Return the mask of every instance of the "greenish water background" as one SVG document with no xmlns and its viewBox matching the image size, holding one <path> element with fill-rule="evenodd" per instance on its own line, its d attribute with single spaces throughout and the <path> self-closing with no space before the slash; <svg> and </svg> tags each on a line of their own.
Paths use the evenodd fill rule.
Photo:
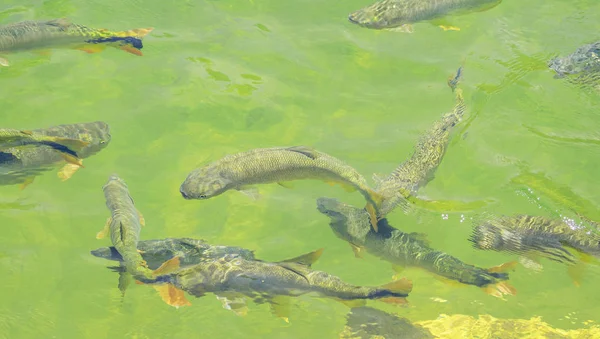
<svg viewBox="0 0 600 339">
<path fill-rule="evenodd" d="M 475 251 L 466 239 L 472 225 L 459 219 L 481 212 L 549 214 L 515 191 L 523 187 L 509 183 L 521 171 L 516 161 L 522 161 L 531 171 L 545 173 L 555 184 L 566 186 L 597 209 L 600 202 L 597 173 L 600 165 L 598 108 L 600 95 L 585 92 L 553 77 L 544 65 L 550 56 L 570 53 L 579 45 L 598 40 L 598 1 L 506 1 L 492 10 L 451 19 L 461 32 L 445 32 L 427 23 L 416 24 L 414 35 L 362 29 L 347 22 L 346 15 L 370 2 L 352 0 L 339 2 L 291 1 L 82 1 L 54 0 L 48 1 L 4 1 L 0 8 L 2 23 L 67 16 L 77 23 L 116 30 L 143 27 L 156 27 L 144 41 L 143 58 L 112 49 L 93 55 L 71 50 L 54 50 L 50 57 L 25 52 L 8 56 L 13 66 L 0 69 L 1 126 L 19 128 L 38 128 L 60 124 L 103 120 L 111 126 L 112 142 L 104 151 L 85 161 L 86 166 L 64 184 L 52 172 L 40 177 L 23 192 L 16 186 L 1 186 L 0 237 L 0 337 L 11 338 L 173 338 L 196 337 L 227 338 L 335 338 L 343 327 L 347 307 L 334 301 L 305 297 L 297 298 L 289 325 L 271 315 L 267 305 L 251 305 L 248 316 L 241 318 L 224 309 L 212 294 L 192 301 L 193 307 L 175 309 L 165 305 L 151 287 L 133 285 L 122 302 L 115 274 L 104 268 L 111 263 L 92 257 L 88 251 L 110 243 L 94 239 L 108 217 L 101 186 L 114 171 L 127 181 L 130 191 L 147 222 L 141 238 L 198 237 L 215 244 L 242 246 L 256 251 L 258 258 L 278 261 L 323 247 L 327 250 L 314 268 L 334 274 L 353 284 L 377 285 L 389 282 L 393 273 L 389 264 L 375 258 L 355 259 L 348 245 L 336 239 L 315 206 L 315 198 L 328 195 L 361 206 L 362 197 L 318 182 L 301 182 L 292 190 L 273 185 L 260 187 L 263 198 L 256 202 L 235 191 L 207 201 L 184 201 L 177 188 L 191 169 L 223 155 L 258 147 L 306 144 L 345 160 L 368 177 L 373 173 L 388 173 L 409 155 L 419 135 L 455 103 L 445 80 L 464 62 L 464 88 L 471 124 L 462 123 L 433 181 L 421 192 L 426 198 L 463 201 L 494 200 L 482 210 L 450 213 L 447 221 L 434 212 L 420 218 L 397 211 L 389 217 L 390 223 L 403 230 L 428 233 L 433 246 L 484 268 L 517 258 L 506 254 Z M 520 267 L 510 277 L 519 294 L 504 301 L 486 295 L 474 287 L 452 287 L 415 268 L 403 273 L 415 283 L 408 308 L 396 308 L 373 301 L 369 304 L 416 321 L 434 318 L 441 313 L 487 314 L 508 319 L 540 316 L 551 325 L 567 329 L 581 327 L 584 320 L 600 321 L 598 287 L 600 268 L 589 266 L 581 288 L 574 287 L 564 266 L 545 260 L 541 274 Z M 534 134 L 527 127 L 558 137 L 588 139 L 592 142 L 567 142 Z M 434 297 L 445 299 L 446 303 L 433 302 Z"/>
</svg>

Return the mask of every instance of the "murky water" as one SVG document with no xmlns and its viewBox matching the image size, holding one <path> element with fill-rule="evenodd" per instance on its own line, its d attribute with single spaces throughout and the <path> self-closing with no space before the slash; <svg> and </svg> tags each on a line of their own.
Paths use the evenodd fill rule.
<svg viewBox="0 0 600 339">
<path fill-rule="evenodd" d="M 317 182 L 298 182 L 293 190 L 274 185 L 259 187 L 263 197 L 256 201 L 234 191 L 206 201 L 182 200 L 178 187 L 191 169 L 227 154 L 260 147 L 306 144 L 345 160 L 370 179 L 371 173 L 388 173 L 409 155 L 420 134 L 455 104 L 445 80 L 462 64 L 464 69 L 463 87 L 468 108 L 467 119 L 459 126 L 434 180 L 419 193 L 430 200 L 488 201 L 480 210 L 406 215 L 397 210 L 389 216 L 390 224 L 405 231 L 427 233 L 432 245 L 470 263 L 486 268 L 519 258 L 511 255 L 473 250 L 467 239 L 471 229 L 470 218 L 479 212 L 547 214 L 566 208 L 534 189 L 513 180 L 526 169 L 575 194 L 566 200 L 583 199 L 592 219 L 600 204 L 598 170 L 600 166 L 599 95 L 586 92 L 554 77 L 545 64 L 551 56 L 568 54 L 580 45 L 598 40 L 598 1 L 505 1 L 492 10 L 451 18 L 461 31 L 444 31 L 428 23 L 416 23 L 414 34 L 369 30 L 348 23 L 345 16 L 369 2 L 353 0 L 339 2 L 291 1 L 68 1 L 8 1 L 0 4 L 1 23 L 66 17 L 85 25 L 119 30 L 141 27 L 156 27 L 144 40 L 143 58 L 112 49 L 96 54 L 57 49 L 49 56 L 26 52 L 10 55 L 11 67 L 0 69 L 1 127 L 29 129 L 100 120 L 109 123 L 113 140 L 105 150 L 85 161 L 85 167 L 64 183 L 50 171 L 22 191 L 18 186 L 0 186 L 0 271 L 0 338 L 336 338 L 343 327 L 348 307 L 334 301 L 303 296 L 295 301 L 289 324 L 271 315 L 268 306 L 252 304 L 246 318 L 225 310 L 212 294 L 192 300 L 192 307 L 175 309 L 164 304 L 152 288 L 133 284 L 122 301 L 115 274 L 104 267 L 112 264 L 91 256 L 88 251 L 109 244 L 109 239 L 95 240 L 108 215 L 101 187 L 113 171 L 125 179 L 146 223 L 141 238 L 196 237 L 217 244 L 246 247 L 263 260 L 282 260 L 323 247 L 326 251 L 314 267 L 359 285 L 379 285 L 390 281 L 393 273 L 390 264 L 370 256 L 356 260 L 348 244 L 337 239 L 328 226 L 328 219 L 316 210 L 315 199 L 326 195 L 361 207 L 362 196 Z M 543 271 L 537 272 L 520 267 L 510 277 L 519 294 L 499 300 L 473 287 L 447 285 L 425 271 L 407 268 L 402 274 L 415 282 L 408 308 L 399 308 L 375 302 L 369 304 L 415 321 L 435 319 L 440 314 L 487 314 L 501 318 L 528 318 L 538 315 L 553 326 L 566 329 L 583 327 L 586 320 L 600 321 L 599 266 L 588 265 L 581 287 L 575 287 L 563 265 L 542 259 Z"/>
</svg>

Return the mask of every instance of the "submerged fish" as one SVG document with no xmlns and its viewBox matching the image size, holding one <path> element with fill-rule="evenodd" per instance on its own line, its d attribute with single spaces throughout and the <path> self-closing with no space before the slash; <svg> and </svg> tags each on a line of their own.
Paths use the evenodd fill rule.
<svg viewBox="0 0 600 339">
<path fill-rule="evenodd" d="M 32 182 L 35 177 L 63 162 L 64 157 L 50 146 L 42 145 L 38 147 L 14 147 L 0 150 L 0 185 L 22 184 L 23 188 Z M 97 122 L 63 125 L 40 129 L 32 130 L 32 134 L 67 139 L 75 139 L 87 144 L 76 153 L 80 159 L 90 157 L 107 146 L 111 139 L 109 127 L 106 123 L 97 120 Z M 62 180 L 68 180 L 81 166 L 67 162 L 60 170 L 58 174 Z"/>
<path fill-rule="evenodd" d="M 88 143 L 81 140 L 59 137 L 48 136 L 32 132 L 12 129 L 0 129 L 0 151 L 15 147 L 32 145 L 37 146 L 48 146 L 59 152 L 64 159 L 75 164 L 79 164 L 77 152 L 84 148 Z"/>
<path fill-rule="evenodd" d="M 128 187 L 122 179 L 113 174 L 109 178 L 107 182 L 103 187 L 107 207 L 111 212 L 111 217 L 109 217 L 103 230 L 97 234 L 97 238 L 102 238 L 109 233 L 114 247 L 118 251 L 122 258 L 123 265 L 128 273 L 135 277 L 152 278 L 156 274 L 163 273 L 169 266 L 170 261 L 165 263 L 155 271 L 150 270 L 137 248 L 141 227 L 145 224 L 145 220 L 135 206 L 132 198 L 129 193 Z"/>
<path fill-rule="evenodd" d="M 573 279 L 576 285 L 580 284 L 583 267 L 580 263 L 598 261 L 591 258 L 590 255 L 600 258 L 600 235 L 594 232 L 590 228 L 576 224 L 574 220 L 568 219 L 564 220 L 544 217 L 542 216 L 517 215 L 513 216 L 492 217 L 485 221 L 477 220 L 470 240 L 476 249 L 502 251 L 519 254 L 539 265 L 538 256 L 542 256 L 551 260 L 569 264 L 569 274 Z"/>
<path fill-rule="evenodd" d="M 454 126 L 460 122 L 466 110 L 462 93 L 462 88 L 456 88 L 462 72 L 462 66 L 455 76 L 450 79 L 448 83 L 455 93 L 456 97 L 456 103 L 453 110 L 445 114 L 425 133 L 421 137 L 415 146 L 414 151 L 410 158 L 404 162 L 385 178 L 374 177 L 376 184 L 375 191 L 383 197 L 383 201 L 379 210 L 379 216 L 384 217 L 400 204 L 405 203 L 406 199 L 416 194 L 418 190 L 433 179 L 433 175 L 440 164 L 444 156 L 451 137 Z"/>
<path fill-rule="evenodd" d="M 595 74 L 595 79 L 600 81 L 600 41 L 585 45 L 578 48 L 571 54 L 563 57 L 555 57 L 548 62 L 548 67 L 549 67 L 556 72 L 555 78 L 560 78 L 572 75 L 580 75 L 579 80 L 586 80 L 586 74 L 589 75 Z M 591 80 L 591 78 L 587 76 L 587 80 Z"/>
<path fill-rule="evenodd" d="M 351 309 L 347 316 L 347 321 L 344 331 L 340 334 L 340 339 L 424 339 L 435 338 L 430 332 L 421 326 L 412 324 L 409 320 L 374 308 L 364 306 Z"/>
<path fill-rule="evenodd" d="M 238 247 L 224 246 L 214 246 L 201 239 L 183 238 L 167 238 L 169 239 L 146 240 L 138 242 L 137 248 L 143 259 L 147 264 L 150 269 L 157 269 L 165 262 L 178 256 L 182 267 L 194 265 L 199 263 L 204 260 L 219 258 L 229 254 L 235 254 L 246 260 L 255 260 L 253 251 Z M 105 259 L 123 262 L 123 257 L 115 247 L 104 247 L 91 251 L 92 255 Z"/>
<path fill-rule="evenodd" d="M 207 293 L 213 293 L 224 300 L 226 308 L 234 310 L 239 314 L 245 312 L 245 297 L 258 301 L 268 301 L 273 307 L 274 314 L 287 319 L 288 313 L 286 296 L 298 296 L 309 293 L 314 293 L 320 296 L 334 299 L 350 305 L 362 305 L 367 299 L 376 299 L 393 304 L 404 304 L 409 293 L 412 289 L 412 283 L 406 279 L 401 279 L 380 287 L 364 287 L 347 284 L 339 278 L 324 272 L 311 270 L 310 266 L 322 255 L 323 248 L 305 255 L 279 262 L 266 262 L 254 260 L 247 260 L 235 254 L 229 254 L 217 259 L 204 261 L 197 265 L 179 270 L 171 274 L 159 276 L 152 280 L 142 280 L 143 283 L 159 284 L 157 288 L 166 302 L 174 306 L 188 305 L 182 290 L 199 298 Z"/>
<path fill-rule="evenodd" d="M 14 52 L 38 49 L 61 47 L 79 49 L 91 53 L 99 52 L 107 46 L 115 47 L 136 55 L 142 55 L 142 38 L 150 32 L 153 28 L 127 30 L 129 31 L 114 32 L 104 29 L 95 29 L 71 23 L 65 18 L 46 21 L 27 21 L 10 24 L 0 27 L 0 53 Z M 6 59 L 0 57 L 0 65 L 5 66 L 10 65 Z"/>
<path fill-rule="evenodd" d="M 474 285 L 482 288 L 486 293 L 496 296 L 500 296 L 504 294 L 515 294 L 516 290 L 506 282 L 508 275 L 505 271 L 513 267 L 515 263 L 509 263 L 488 269 L 481 268 L 467 264 L 448 254 L 431 248 L 423 238 L 423 234 L 408 234 L 394 228 L 387 223 L 387 218 L 379 221 L 379 232 L 375 233 L 370 230 L 368 217 L 364 210 L 343 203 L 331 198 L 318 198 L 317 203 L 318 210 L 330 218 L 330 226 L 335 234 L 341 239 L 349 242 L 357 258 L 363 250 L 391 263 L 398 269 L 408 266 L 420 267 L 438 275 L 465 284 Z"/>
<path fill-rule="evenodd" d="M 288 181 L 307 179 L 317 179 L 332 183 L 338 183 L 350 189 L 356 189 L 365 197 L 372 225 L 376 229 L 378 209 L 382 198 L 368 186 L 363 176 L 350 166 L 338 159 L 329 155 L 304 146 L 297 146 L 293 147 L 280 147 L 256 149 L 244 152 L 226 156 L 219 160 L 197 169 L 190 173 L 180 187 L 180 192 L 185 199 L 208 199 L 233 189 L 244 192 L 253 196 L 257 195 L 256 189 L 252 185 L 272 183 L 277 183 L 285 187 L 289 187 Z"/>
<path fill-rule="evenodd" d="M 411 32 L 413 31 L 411 24 L 422 21 L 431 20 L 437 20 L 439 26 L 445 30 L 459 30 L 459 28 L 451 26 L 438 19 L 448 15 L 456 15 L 466 13 L 472 11 L 483 11 L 494 7 L 499 4 L 502 0 L 382 0 L 354 12 L 349 15 L 350 22 L 367 28 L 378 29 L 388 29 L 393 28 L 398 31 Z"/>
</svg>

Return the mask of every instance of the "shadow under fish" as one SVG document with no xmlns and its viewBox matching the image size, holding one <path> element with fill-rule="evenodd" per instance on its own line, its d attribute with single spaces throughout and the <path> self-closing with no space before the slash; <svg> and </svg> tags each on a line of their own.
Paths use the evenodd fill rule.
<svg viewBox="0 0 600 339">
<path fill-rule="evenodd" d="M 374 308 L 364 306 L 351 309 L 347 316 L 346 326 L 340 335 L 340 339 L 413 339 L 426 339 L 434 337 L 428 330 L 418 325 L 412 324 L 409 320 Z"/>
</svg>

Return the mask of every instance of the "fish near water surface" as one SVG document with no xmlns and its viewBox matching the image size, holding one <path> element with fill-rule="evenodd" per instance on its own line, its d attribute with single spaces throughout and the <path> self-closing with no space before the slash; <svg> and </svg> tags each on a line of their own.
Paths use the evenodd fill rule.
<svg viewBox="0 0 600 339">
<path fill-rule="evenodd" d="M 406 266 L 420 267 L 438 275 L 465 284 L 474 285 L 482 288 L 484 292 L 494 296 L 500 297 L 505 294 L 516 295 L 516 290 L 505 281 L 509 278 L 506 271 L 514 267 L 516 262 L 507 263 L 499 266 L 486 269 L 467 264 L 448 254 L 431 248 L 426 241 L 422 239 L 423 235 L 414 233 L 408 234 L 390 226 L 385 218 L 379 221 L 379 232 L 375 233 L 371 231 L 368 218 L 364 210 L 342 203 L 335 199 L 329 198 L 318 198 L 317 203 L 318 210 L 330 218 L 330 226 L 335 234 L 341 239 L 347 241 L 352 247 L 357 258 L 364 251 L 392 263 L 396 269 L 401 269 Z"/>
<path fill-rule="evenodd" d="M 445 30 L 459 30 L 459 28 L 441 22 L 440 18 L 449 15 L 456 15 L 466 13 L 473 11 L 480 11 L 489 9 L 499 4 L 502 0 L 381 0 L 354 12 L 349 15 L 349 21 L 360 26 L 373 29 L 391 29 L 404 32 L 413 32 L 412 24 L 422 21 L 432 20 L 436 20 L 440 21 L 438 25 Z"/>
<path fill-rule="evenodd" d="M 558 219 L 541 216 L 519 215 L 510 216 L 491 217 L 484 221 L 480 220 L 473 221 L 475 225 L 470 240 L 475 248 L 486 250 L 503 251 L 522 255 L 539 267 L 539 256 L 569 265 L 568 272 L 576 285 L 580 285 L 583 271 L 583 263 L 600 263 L 600 234 L 598 229 L 593 230 L 593 224 L 586 227 L 577 223 L 571 219 Z"/>
<path fill-rule="evenodd" d="M 406 203 L 406 199 L 413 197 L 418 191 L 422 187 L 432 180 L 437 169 L 442 161 L 451 138 L 454 127 L 461 121 L 466 109 L 461 88 L 457 88 L 458 84 L 463 72 L 461 66 L 455 75 L 448 80 L 448 84 L 455 93 L 456 103 L 453 110 L 443 115 L 441 119 L 435 122 L 432 127 L 421 136 L 414 148 L 413 154 L 385 178 L 375 176 L 376 186 L 374 190 L 384 198 L 379 211 L 379 218 L 384 217 L 399 205 Z"/>
<path fill-rule="evenodd" d="M 75 164 L 79 164 L 77 152 L 87 145 L 88 143 L 81 140 L 59 137 L 48 136 L 36 133 L 32 131 L 25 131 L 13 129 L 0 129 L 0 151 L 1 151 L 15 147 L 26 146 L 48 146 L 59 153 L 66 160 Z"/>
<path fill-rule="evenodd" d="M 563 57 L 555 57 L 548 62 L 548 67 L 556 72 L 555 78 L 567 78 L 570 83 L 581 86 L 590 86 L 600 88 L 600 41 L 584 45 L 578 48 L 572 53 Z"/>
<path fill-rule="evenodd" d="M 34 178 L 57 165 L 64 163 L 64 157 L 50 146 L 41 145 L 37 147 L 14 147 L 0 150 L 0 185 L 22 184 L 22 189 L 32 182 Z M 111 140 L 110 129 L 105 122 L 97 121 L 96 122 L 62 125 L 33 130 L 32 134 L 67 139 L 75 139 L 87 144 L 77 152 L 80 164 L 67 163 L 59 170 L 58 175 L 63 181 L 68 179 L 81 167 L 82 159 L 92 156 L 106 147 Z"/>
<path fill-rule="evenodd" d="M 79 49 L 91 53 L 102 51 L 107 46 L 118 48 L 130 53 L 141 56 L 143 47 L 142 38 L 150 32 L 153 28 L 135 29 L 126 31 L 116 32 L 103 29 L 96 29 L 72 23 L 65 18 L 46 21 L 26 21 L 0 26 L 0 54 L 31 50 L 41 50 L 49 48 L 68 48 Z M 6 59 L 0 57 L 0 65 L 5 66 L 10 65 Z"/>
<path fill-rule="evenodd" d="M 235 254 L 229 254 L 217 259 L 203 261 L 199 264 L 179 270 L 171 274 L 159 276 L 151 280 L 140 280 L 144 283 L 159 285 L 162 298 L 171 305 L 180 306 L 189 304 L 182 291 L 200 298 L 207 293 L 213 293 L 224 302 L 224 306 L 241 314 L 246 314 L 245 298 L 249 298 L 257 302 L 265 301 L 270 303 L 276 315 L 287 320 L 289 312 L 289 300 L 285 297 L 291 297 L 314 293 L 319 296 L 333 299 L 349 305 L 362 305 L 371 298 L 392 304 L 405 304 L 407 295 L 412 289 L 412 282 L 406 279 L 401 279 L 379 287 L 364 287 L 347 284 L 339 278 L 324 272 L 312 270 L 311 266 L 322 254 L 322 249 L 301 256 L 278 262 L 269 262 L 245 259 Z"/>
<path fill-rule="evenodd" d="M 256 197 L 257 193 L 253 186 L 260 184 L 277 183 L 285 187 L 289 187 L 289 181 L 308 179 L 315 179 L 333 183 L 337 183 L 351 190 L 358 190 L 367 201 L 367 209 L 371 218 L 371 225 L 376 229 L 378 211 L 382 198 L 367 185 L 364 177 L 353 168 L 335 157 L 304 146 L 261 148 L 226 156 L 201 168 L 196 169 L 190 173 L 180 187 L 180 192 L 185 199 L 208 199 L 219 195 L 229 190 L 237 190 Z"/>
</svg>

